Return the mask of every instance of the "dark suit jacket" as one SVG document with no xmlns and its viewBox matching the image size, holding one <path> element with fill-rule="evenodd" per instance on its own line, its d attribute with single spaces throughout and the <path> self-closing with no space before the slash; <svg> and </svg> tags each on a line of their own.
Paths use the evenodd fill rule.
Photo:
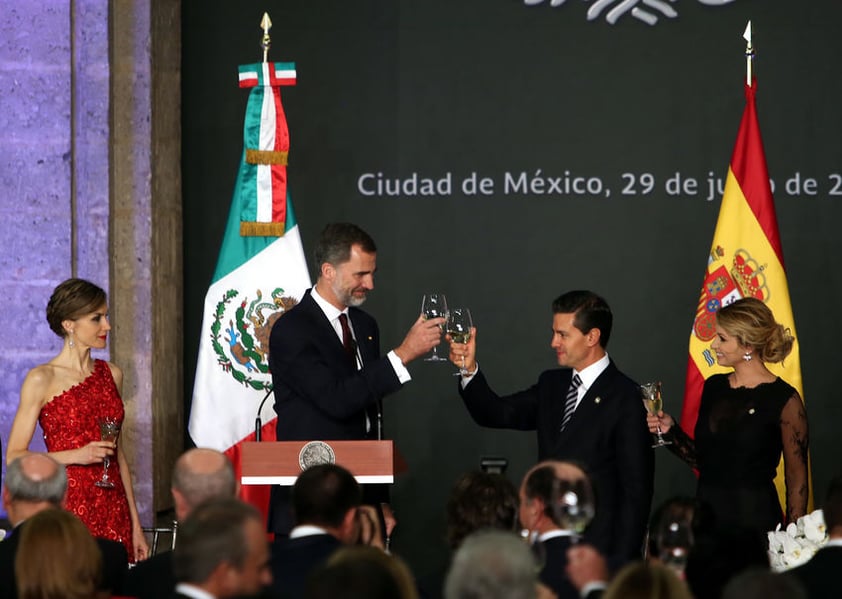
<svg viewBox="0 0 842 599">
<path fill-rule="evenodd" d="M 137 563 L 127 574 L 123 594 L 140 599 L 159 599 L 174 593 L 175 583 L 172 561 L 172 551 L 165 551 L 157 554 L 143 561 Z"/>
<path fill-rule="evenodd" d="M 564 432 L 560 431 L 566 397 L 572 374 L 571 369 L 557 369 L 543 372 L 535 385 L 523 391 L 506 396 L 498 396 L 490 387 L 481 370 L 464 389 L 459 385 L 459 391 L 473 419 L 482 426 L 538 431 L 538 460 L 553 459 L 573 461 L 583 465 L 591 479 L 596 497 L 596 514 L 584 536 L 614 564 L 640 557 L 653 492 L 654 456 L 638 385 L 621 373 L 612 361 L 588 390 L 573 415 Z"/>
<path fill-rule="evenodd" d="M 299 304 L 277 320 L 271 332 L 269 361 L 274 387 L 278 440 L 342 440 L 376 439 L 376 412 L 378 403 L 387 395 L 399 389 L 401 384 L 387 357 L 380 355 L 379 332 L 376 321 L 368 314 L 357 308 L 349 308 L 349 315 L 363 366 L 359 371 L 350 360 L 334 329 L 308 290 Z M 269 519 L 269 530 L 284 533 L 292 528 L 285 490 L 275 486 L 272 491 Z M 381 493 L 367 496 L 368 501 L 388 501 L 385 489 Z M 366 415 L 368 411 L 372 430 L 366 432 Z"/>
<path fill-rule="evenodd" d="M 787 574 L 799 580 L 807 592 L 808 599 L 837 598 L 840 594 L 840 582 L 842 575 L 842 546 L 830 546 L 820 550 L 806 563 L 801 566 L 789 570 Z"/>
<path fill-rule="evenodd" d="M 103 563 L 103 579 L 99 589 L 109 591 L 114 595 L 124 595 L 124 581 L 128 566 L 128 558 L 125 546 L 121 543 L 105 539 L 94 537 L 101 552 Z M 24 521 L 13 531 L 9 537 L 0 542 L 0 599 L 17 599 L 17 589 L 14 571 L 14 563 L 20 539 L 20 528 L 25 525 Z"/>
<path fill-rule="evenodd" d="M 292 539 L 286 538 L 278 539 L 273 543 L 271 551 L 271 568 L 273 576 L 272 590 L 274 595 L 279 597 L 295 599 L 303 596 L 307 578 L 314 569 L 324 564 L 333 553 L 342 546 L 340 541 L 330 534 L 318 534 Z"/>
<path fill-rule="evenodd" d="M 548 539 L 542 542 L 545 553 L 545 564 L 539 575 L 540 581 L 554 592 L 558 599 L 580 599 L 578 590 L 572 585 L 567 576 L 565 570 L 567 563 L 567 551 L 571 545 L 571 536 L 561 536 Z"/>
</svg>

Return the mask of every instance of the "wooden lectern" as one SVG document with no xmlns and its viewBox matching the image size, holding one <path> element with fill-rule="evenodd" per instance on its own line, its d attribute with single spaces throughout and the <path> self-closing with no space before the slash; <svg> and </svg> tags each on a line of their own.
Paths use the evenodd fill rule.
<svg viewBox="0 0 842 599">
<path fill-rule="evenodd" d="M 298 459 L 302 449 L 310 441 L 280 441 L 278 442 L 246 442 L 242 444 L 241 475 L 241 485 L 277 484 L 284 486 L 292 486 L 302 470 Z M 349 470 L 360 484 L 389 483 L 394 483 L 395 461 L 393 441 L 389 440 L 375 441 L 323 441 L 334 451 L 335 463 Z"/>
</svg>

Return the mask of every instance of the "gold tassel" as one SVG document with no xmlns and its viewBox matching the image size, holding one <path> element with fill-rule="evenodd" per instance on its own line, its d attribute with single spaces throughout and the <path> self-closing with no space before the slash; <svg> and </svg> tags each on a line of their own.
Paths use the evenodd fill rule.
<svg viewBox="0 0 842 599">
<path fill-rule="evenodd" d="M 267 151 L 251 149 L 246 149 L 246 163 L 250 164 L 269 165 L 279 165 L 286 166 L 288 163 L 288 151 Z"/>
<path fill-rule="evenodd" d="M 258 236 L 279 237 L 283 236 L 285 229 L 285 222 L 246 222 L 244 221 L 240 223 L 240 236 Z"/>
</svg>

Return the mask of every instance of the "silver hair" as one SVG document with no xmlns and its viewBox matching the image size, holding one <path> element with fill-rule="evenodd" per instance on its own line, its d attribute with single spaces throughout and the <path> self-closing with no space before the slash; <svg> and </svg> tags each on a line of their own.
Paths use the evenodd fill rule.
<svg viewBox="0 0 842 599">
<path fill-rule="evenodd" d="M 484 530 L 469 535 L 463 542 L 454 557 L 446 579 L 444 593 L 445 599 L 530 599 L 535 597 L 537 576 L 534 559 L 525 543 L 513 533 L 495 530 Z"/>
<path fill-rule="evenodd" d="M 222 497 L 233 498 L 236 494 L 236 477 L 230 460 L 220 453 L 220 466 L 217 470 L 209 472 L 197 472 L 192 469 L 186 460 L 178 460 L 173 471 L 172 480 L 172 488 L 178 490 L 184 497 L 191 509 L 209 499 Z"/>
<path fill-rule="evenodd" d="M 5 485 L 13 501 L 48 502 L 56 506 L 60 506 L 65 496 L 67 488 L 67 476 L 65 466 L 47 455 L 39 454 L 39 456 L 49 460 L 55 464 L 56 470 L 52 475 L 42 480 L 33 480 L 25 475 L 23 462 L 35 456 L 27 455 L 16 458 L 7 465 Z"/>
</svg>

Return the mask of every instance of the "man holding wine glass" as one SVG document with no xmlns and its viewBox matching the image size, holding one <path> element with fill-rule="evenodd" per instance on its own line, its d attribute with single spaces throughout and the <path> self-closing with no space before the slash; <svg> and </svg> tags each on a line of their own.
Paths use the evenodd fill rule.
<svg viewBox="0 0 842 599">
<path fill-rule="evenodd" d="M 373 288 L 377 249 L 373 239 L 358 226 L 348 223 L 333 223 L 324 228 L 314 250 L 314 263 L 318 270 L 317 283 L 304 296 L 298 304 L 278 319 L 271 332 L 269 361 L 274 388 L 278 440 L 352 440 L 381 438 L 382 399 L 398 390 L 411 379 L 406 367 L 408 363 L 426 354 L 441 341 L 441 329 L 446 321 L 445 317 L 429 318 L 419 315 L 400 344 L 385 355 L 381 354 L 377 320 L 359 308 Z M 269 531 L 287 534 L 294 524 L 289 509 L 288 490 L 274 486 L 269 515 Z M 364 501 L 381 507 L 387 537 L 395 523 L 388 505 L 388 493 L 386 487 L 368 486 L 364 490 Z"/>
<path fill-rule="evenodd" d="M 577 488 L 590 489 L 588 478 L 582 469 L 573 463 L 550 460 L 535 465 L 525 475 L 519 491 L 519 518 L 533 549 L 533 554 L 543 558 L 539 574 L 540 581 L 554 592 L 558 599 L 579 599 L 579 590 L 573 586 L 565 573 L 568 551 L 572 544 L 577 542 L 577 535 L 586 528 L 594 513 L 592 493 L 580 492 L 574 495 L 578 509 L 575 513 L 568 509 L 571 502 L 564 500 Z"/>
<path fill-rule="evenodd" d="M 605 300 L 591 291 L 571 291 L 560 296 L 553 303 L 552 338 L 551 347 L 556 353 L 559 368 L 543 372 L 534 386 L 503 397 L 494 391 L 476 361 L 476 327 L 467 343 L 461 344 L 450 339 L 450 358 L 453 364 L 467 372 L 460 379 L 459 392 L 474 420 L 482 426 L 537 431 L 539 460 L 555 459 L 575 462 L 583 466 L 591 480 L 596 497 L 596 515 L 584 535 L 586 541 L 596 546 L 615 566 L 640 556 L 653 490 L 654 460 L 648 428 L 636 420 L 645 414 L 638 385 L 619 370 L 606 352 L 614 316 Z"/>
</svg>

